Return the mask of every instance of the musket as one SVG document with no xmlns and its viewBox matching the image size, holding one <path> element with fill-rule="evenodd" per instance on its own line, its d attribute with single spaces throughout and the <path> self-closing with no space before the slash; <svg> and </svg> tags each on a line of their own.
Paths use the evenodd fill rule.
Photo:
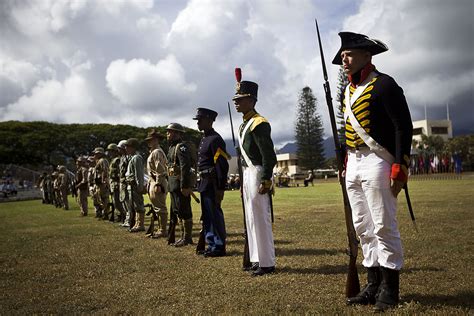
<svg viewBox="0 0 474 316">
<path fill-rule="evenodd" d="M 318 40 L 320 51 L 324 81 L 323 85 L 330 118 L 335 149 L 338 171 L 340 176 L 339 181 L 341 186 L 343 197 L 344 208 L 346 227 L 348 239 L 348 248 L 349 262 L 347 279 L 346 284 L 346 297 L 352 297 L 358 294 L 360 290 L 360 286 L 356 264 L 358 252 L 358 242 L 352 220 L 352 213 L 347 194 L 344 177 L 342 177 L 344 167 L 343 162 L 343 151 L 339 140 L 333 107 L 331 94 L 322 46 L 317 20 L 315 19 Z"/>
<path fill-rule="evenodd" d="M 145 208 L 149 207 L 149 211 L 145 214 L 148 215 L 146 216 L 151 215 L 150 225 L 149 226 L 147 230 L 145 235 L 149 237 L 152 237 L 154 233 L 154 230 L 155 222 L 158 218 L 158 217 L 155 210 L 154 209 L 152 204 L 150 203 L 148 203 L 144 205 Z"/>
<path fill-rule="evenodd" d="M 109 202 L 108 205 L 107 209 L 108 209 L 112 210 L 110 212 L 111 215 L 109 221 L 113 223 L 114 221 L 115 223 L 115 204 L 114 206 L 113 202 Z"/>
<path fill-rule="evenodd" d="M 243 198 L 243 194 L 241 194 L 241 199 L 243 215 L 244 231 L 244 250 L 242 268 L 246 270 L 250 268 L 251 266 L 249 250 L 247 231 L 246 222 L 245 210 L 245 206 Z M 228 109 L 231 128 L 233 144 L 237 154 L 237 162 L 240 181 L 240 188 L 242 191 L 243 179 L 243 174 L 242 170 L 241 159 L 240 148 L 236 144 L 235 138 L 232 118 L 230 104 L 228 101 Z"/>
<path fill-rule="evenodd" d="M 413 209 L 412 206 L 409 194 L 407 184 L 405 184 L 404 189 L 408 207 L 411 219 L 416 232 L 418 233 L 419 231 L 416 222 Z"/>
<path fill-rule="evenodd" d="M 194 194 L 195 193 L 191 191 L 190 195 L 194 200 L 198 205 L 200 202 L 199 198 Z"/>
</svg>

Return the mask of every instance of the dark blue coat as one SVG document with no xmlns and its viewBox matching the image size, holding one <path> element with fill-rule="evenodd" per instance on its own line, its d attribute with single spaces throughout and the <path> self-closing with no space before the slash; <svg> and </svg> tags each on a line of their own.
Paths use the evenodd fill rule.
<svg viewBox="0 0 474 316">
<path fill-rule="evenodd" d="M 205 131 L 198 150 L 198 171 L 200 172 L 214 168 L 210 174 L 201 174 L 200 178 L 199 193 L 210 189 L 215 185 L 217 190 L 225 190 L 229 165 L 227 160 L 230 159 L 230 155 L 226 151 L 226 146 L 224 141 L 220 135 L 212 129 L 206 133 Z"/>
</svg>

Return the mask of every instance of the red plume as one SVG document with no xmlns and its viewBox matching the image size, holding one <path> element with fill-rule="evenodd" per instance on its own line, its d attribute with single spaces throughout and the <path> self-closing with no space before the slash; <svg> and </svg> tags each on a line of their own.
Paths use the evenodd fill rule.
<svg viewBox="0 0 474 316">
<path fill-rule="evenodd" d="M 241 82 L 242 76 L 241 69 L 239 68 L 235 68 L 235 75 L 237 82 Z"/>
</svg>

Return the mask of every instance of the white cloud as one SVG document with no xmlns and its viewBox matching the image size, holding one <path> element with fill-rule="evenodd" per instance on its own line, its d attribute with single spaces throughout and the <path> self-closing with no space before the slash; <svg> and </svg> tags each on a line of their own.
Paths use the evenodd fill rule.
<svg viewBox="0 0 474 316">
<path fill-rule="evenodd" d="M 138 111 L 155 110 L 169 110 L 173 112 L 177 111 L 184 103 L 188 102 L 189 99 L 196 90 L 196 84 L 186 82 L 184 69 L 173 55 L 168 55 L 166 58 L 154 64 L 147 60 L 139 59 L 133 59 L 129 61 L 121 60 L 115 60 L 108 67 L 106 76 L 107 86 L 111 94 L 124 104 L 131 106 Z"/>
<path fill-rule="evenodd" d="M 224 137 L 230 136 L 227 126 L 227 104 L 234 92 L 235 82 L 233 70 L 236 65 L 242 67 L 244 80 L 257 81 L 260 87 L 257 109 L 273 123 L 272 133 L 277 143 L 293 139 L 293 126 L 298 95 L 304 86 L 309 85 L 319 100 L 319 107 L 328 133 L 329 125 L 322 87 L 322 76 L 313 18 L 318 17 L 333 94 L 335 90 L 338 68 L 329 63 L 339 46 L 338 32 L 344 30 L 365 33 L 387 43 L 391 50 L 374 58 L 377 67 L 395 78 L 404 89 L 413 112 L 417 113 L 426 101 L 428 106 L 449 102 L 459 106 L 473 102 L 473 42 L 472 3 L 468 0 L 456 0 L 455 5 L 441 0 L 400 1 L 366 0 L 356 4 L 347 0 L 281 0 L 269 1 L 247 0 L 225 1 L 209 0 L 171 1 L 136 0 L 72 0 L 12 1 L 1 1 L 0 35 L 2 39 L 0 55 L 0 120 L 7 119 L 123 123 L 145 126 L 166 124 L 174 120 L 194 128 L 195 122 L 191 119 L 197 106 L 211 107 L 220 113 L 216 126 L 222 130 Z M 456 110 L 453 104 L 452 117 L 456 121 Z M 241 116 L 234 112 L 234 120 Z M 73 108 L 64 105 L 73 104 Z"/>
<path fill-rule="evenodd" d="M 94 105 L 94 101 L 93 97 L 89 95 L 89 91 L 86 79 L 78 74 L 73 74 L 62 83 L 56 80 L 40 81 L 37 84 L 32 90 L 31 94 L 23 96 L 16 102 L 8 105 L 4 109 L 0 109 L 0 115 L 5 120 L 27 120 L 31 117 L 35 117 L 35 120 L 40 120 L 60 122 L 87 122 L 100 119 L 96 112 L 92 110 Z"/>
</svg>

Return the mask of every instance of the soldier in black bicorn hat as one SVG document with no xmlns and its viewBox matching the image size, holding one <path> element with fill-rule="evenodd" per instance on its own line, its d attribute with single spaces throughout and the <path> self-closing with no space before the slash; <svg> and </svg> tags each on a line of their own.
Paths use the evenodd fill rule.
<svg viewBox="0 0 474 316">
<path fill-rule="evenodd" d="M 167 126 L 167 137 L 169 145 L 168 156 L 168 183 L 171 200 L 170 215 L 170 227 L 175 226 L 178 219 L 181 227 L 182 233 L 181 238 L 173 244 L 174 236 L 170 235 L 175 233 L 173 228 L 168 231 L 169 236 L 168 243 L 177 247 L 181 247 L 189 244 L 193 244 L 192 235 L 193 220 L 192 216 L 191 199 L 194 175 L 193 170 L 193 159 L 191 150 L 188 144 L 182 140 L 185 130 L 181 124 L 176 123 L 172 123 Z"/>
<path fill-rule="evenodd" d="M 258 85 L 254 82 L 248 81 L 241 81 L 241 73 L 238 67 L 236 73 L 237 85 L 235 94 L 233 98 L 237 111 L 243 114 L 243 122 L 239 129 L 239 149 L 241 153 L 243 172 L 242 190 L 243 194 L 250 259 L 253 263 L 252 270 L 253 277 L 275 272 L 275 253 L 271 217 L 271 197 L 273 169 L 277 161 L 271 136 L 271 127 L 268 121 L 254 110 L 257 100 Z"/>
<path fill-rule="evenodd" d="M 344 110 L 346 145 L 348 149 L 346 170 L 345 174 L 347 191 L 352 210 L 354 227 L 359 237 L 364 258 L 363 265 L 368 269 L 368 285 L 356 296 L 348 299 L 347 304 L 375 304 L 375 309 L 379 311 L 398 305 L 399 299 L 399 272 L 403 263 L 403 252 L 396 218 L 398 194 L 407 181 L 412 132 L 412 124 L 408 107 L 403 91 L 391 77 L 377 71 L 372 63 L 372 56 L 387 51 L 387 46 L 380 41 L 368 37 L 364 35 L 350 32 L 340 32 L 341 46 L 332 63 L 342 65 L 350 82 L 345 91 Z"/>
<path fill-rule="evenodd" d="M 204 108 L 198 108 L 196 116 L 193 119 L 197 120 L 198 129 L 204 133 L 198 152 L 198 170 L 200 177 L 199 191 L 201 196 L 201 204 L 203 228 L 203 232 L 208 246 L 204 254 L 205 257 L 218 257 L 226 255 L 225 245 L 226 235 L 224 216 L 221 206 L 224 194 L 229 166 L 227 160 L 231 158 L 226 151 L 226 146 L 224 141 L 220 135 L 214 130 L 212 126 L 218 114 L 212 110 Z"/>
</svg>

